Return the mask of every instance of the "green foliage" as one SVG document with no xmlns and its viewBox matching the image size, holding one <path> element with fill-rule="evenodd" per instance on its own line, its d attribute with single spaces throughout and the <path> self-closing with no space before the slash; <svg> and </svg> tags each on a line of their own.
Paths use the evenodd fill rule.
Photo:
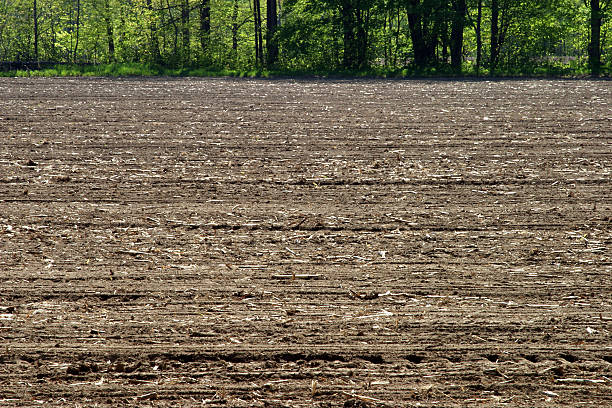
<svg viewBox="0 0 612 408">
<path fill-rule="evenodd" d="M 251 76 L 317 74 L 322 75 L 410 76 L 458 75 L 449 68 L 450 29 L 455 17 L 454 0 L 285 0 L 279 3 L 279 26 L 274 35 L 281 51 L 273 70 L 267 70 L 255 61 L 255 19 L 252 0 L 37 0 L 36 31 L 33 0 L 0 0 L 0 62 L 7 75 L 224 75 Z M 479 74 L 512 75 L 581 75 L 588 67 L 588 47 L 590 39 L 590 10 L 584 0 L 500 0 L 500 38 L 499 55 L 495 70 L 490 70 L 487 64 L 491 50 L 491 2 L 484 0 L 482 17 L 483 65 Z M 477 0 L 469 0 L 463 37 L 463 75 L 475 75 Z M 602 73 L 610 76 L 612 60 L 612 0 L 603 11 L 601 35 Z M 32 60 L 61 64 L 55 67 L 31 71 Z M 210 23 L 206 32 L 201 20 L 204 7 L 209 7 Z M 262 30 L 266 30 L 266 0 L 262 0 Z"/>
<path fill-rule="evenodd" d="M 282 24 L 278 36 L 281 49 L 281 64 L 288 69 L 303 69 L 308 70 L 337 69 L 340 64 L 339 38 L 341 35 L 337 26 L 337 19 L 332 10 L 323 9 L 313 2 L 308 0 L 290 0 L 285 3 L 281 17 Z"/>
</svg>

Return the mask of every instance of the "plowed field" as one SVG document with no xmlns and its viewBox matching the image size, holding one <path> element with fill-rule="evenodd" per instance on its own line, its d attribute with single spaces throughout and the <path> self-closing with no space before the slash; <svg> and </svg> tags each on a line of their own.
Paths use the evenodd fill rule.
<svg viewBox="0 0 612 408">
<path fill-rule="evenodd" d="M 173 79 L 0 79 L 0 406 L 209 406 L 213 407 L 612 406 L 612 82 L 556 80 L 443 81 Z"/>
</svg>

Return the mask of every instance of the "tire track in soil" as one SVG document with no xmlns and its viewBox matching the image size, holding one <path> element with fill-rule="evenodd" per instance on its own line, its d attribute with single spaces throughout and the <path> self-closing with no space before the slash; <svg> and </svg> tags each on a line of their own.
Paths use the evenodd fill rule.
<svg viewBox="0 0 612 408">
<path fill-rule="evenodd" d="M 609 84 L 604 81 L 438 81 L 167 79 L 0 79 L 0 314 L 0 404 L 29 406 L 41 401 L 48 405 L 223 406 L 469 406 L 476 405 L 573 406 L 610 404 L 612 371 L 610 264 L 612 210 Z"/>
</svg>

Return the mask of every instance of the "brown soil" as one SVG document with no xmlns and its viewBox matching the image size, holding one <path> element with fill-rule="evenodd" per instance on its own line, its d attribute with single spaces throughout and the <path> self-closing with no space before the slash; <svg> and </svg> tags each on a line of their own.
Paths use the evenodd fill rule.
<svg viewBox="0 0 612 408">
<path fill-rule="evenodd" d="M 215 407 L 612 406 L 612 81 L 403 81 L 180 79 L 1 79 L 0 90 L 0 406 L 210 406 Z"/>
</svg>

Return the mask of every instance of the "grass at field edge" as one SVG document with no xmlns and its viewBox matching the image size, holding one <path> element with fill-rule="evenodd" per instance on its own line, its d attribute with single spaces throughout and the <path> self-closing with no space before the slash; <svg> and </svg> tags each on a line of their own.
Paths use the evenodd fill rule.
<svg viewBox="0 0 612 408">
<path fill-rule="evenodd" d="M 348 78 L 387 78 L 391 79 L 414 78 L 447 78 L 451 79 L 490 78 L 585 78 L 591 77 L 585 68 L 551 67 L 532 67 L 528 69 L 496 72 L 492 74 L 486 70 L 482 70 L 478 76 L 472 66 L 468 67 L 461 73 L 454 72 L 447 66 L 424 68 L 411 67 L 402 69 L 373 68 L 362 70 L 339 70 L 331 71 L 249 69 L 245 70 L 195 67 L 172 68 L 151 64 L 130 63 L 94 64 L 59 64 L 44 68 L 36 69 L 20 69 L 0 71 L 0 77 L 163 77 L 226 77 L 249 78 L 329 78 L 333 79 Z M 611 79 L 612 69 L 605 69 L 600 77 L 606 79 Z"/>
</svg>

